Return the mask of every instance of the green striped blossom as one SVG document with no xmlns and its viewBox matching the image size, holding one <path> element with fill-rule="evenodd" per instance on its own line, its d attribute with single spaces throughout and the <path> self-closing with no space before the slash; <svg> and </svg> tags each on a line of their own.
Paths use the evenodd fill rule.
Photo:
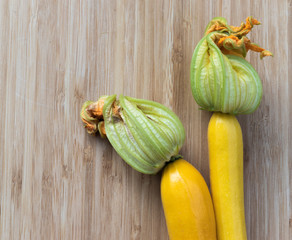
<svg viewBox="0 0 292 240">
<path fill-rule="evenodd" d="M 86 102 L 83 107 L 81 113 L 81 117 L 89 133 L 94 134 L 99 131 L 102 136 L 106 136 L 116 151 L 121 157 L 124 160 L 135 169 L 140 172 L 147 174 L 154 174 L 161 170 L 166 163 L 177 156 L 183 144 L 185 137 L 184 127 L 178 117 L 170 110 L 164 106 L 156 102 L 128 97 L 120 95 L 118 100 L 114 94 L 110 96 L 103 96 L 98 102 Z M 98 104 L 100 100 L 103 104 Z M 98 108 L 102 108 L 102 112 Z M 101 127 L 96 127 L 101 124 Z"/>
<path fill-rule="evenodd" d="M 261 52 L 261 57 L 273 55 L 268 51 L 259 47 L 248 39 L 245 35 L 252 29 L 253 25 L 257 25 L 260 23 L 255 19 L 248 17 L 245 25 L 243 22 L 240 27 L 227 26 L 226 19 L 222 18 L 214 18 L 208 25 L 205 32 L 205 36 L 201 39 L 194 51 L 191 63 L 191 87 L 194 98 L 200 107 L 205 110 L 219 112 L 234 114 L 249 114 L 256 110 L 261 101 L 262 95 L 262 84 L 259 76 L 251 64 L 244 59 L 248 50 Z"/>
</svg>

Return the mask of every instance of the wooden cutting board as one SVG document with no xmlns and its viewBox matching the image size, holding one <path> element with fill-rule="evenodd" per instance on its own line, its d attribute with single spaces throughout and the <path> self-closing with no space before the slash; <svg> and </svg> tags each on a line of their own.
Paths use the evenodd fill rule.
<svg viewBox="0 0 292 240">
<path fill-rule="evenodd" d="M 232 25 L 239 25 L 248 16 L 252 15 L 262 22 L 262 26 L 256 26 L 249 37 L 255 42 L 274 53 L 274 57 L 260 60 L 258 54 L 249 53 L 247 58 L 259 73 L 263 83 L 264 93 L 262 103 L 256 112 L 247 116 L 238 116 L 243 130 L 245 160 L 244 165 L 246 220 L 249 240 L 292 240 L 291 188 L 292 184 L 292 147 L 291 120 L 292 116 L 291 33 L 292 20 L 291 1 L 284 0 L 272 1 L 232 0 L 209 1 L 153 0 L 149 1 L 89 0 L 55 1 L 51 0 L 29 1 L 0 1 L 0 20 L 1 24 L 0 39 L 0 160 L 0 239 L 92 239 L 111 240 L 122 239 L 163 240 L 168 238 L 160 197 L 160 174 L 153 176 L 143 175 L 135 171 L 120 159 L 107 140 L 87 135 L 80 120 L 79 114 L 83 101 L 95 100 L 102 95 L 115 93 L 157 101 L 171 108 L 181 118 L 186 130 L 186 140 L 181 154 L 198 169 L 209 183 L 207 143 L 207 126 L 211 113 L 200 111 L 192 96 L 190 88 L 190 62 L 194 48 L 202 36 L 207 23 L 215 16 L 224 16 Z"/>
</svg>

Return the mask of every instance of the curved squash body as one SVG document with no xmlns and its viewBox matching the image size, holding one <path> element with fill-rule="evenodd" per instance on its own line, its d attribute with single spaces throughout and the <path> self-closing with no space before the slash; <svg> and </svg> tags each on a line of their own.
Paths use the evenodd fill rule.
<svg viewBox="0 0 292 240">
<path fill-rule="evenodd" d="M 209 123 L 208 132 L 209 159 L 210 161 L 210 177 L 212 196 L 214 205 L 217 227 L 218 240 L 247 240 L 246 231 L 244 209 L 243 169 L 243 147 L 241 127 L 235 116 L 219 113 L 214 113 Z"/>
<path fill-rule="evenodd" d="M 216 228 L 214 211 L 210 193 L 202 175 L 189 163 L 183 159 L 179 159 L 167 165 L 163 172 L 161 183 L 161 194 L 162 200 L 169 236 L 171 240 L 216 240 Z"/>
</svg>

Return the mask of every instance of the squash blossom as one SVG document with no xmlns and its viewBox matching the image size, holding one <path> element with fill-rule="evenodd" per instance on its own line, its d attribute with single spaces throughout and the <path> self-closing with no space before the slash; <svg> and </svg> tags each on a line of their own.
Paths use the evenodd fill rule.
<svg viewBox="0 0 292 240">
<path fill-rule="evenodd" d="M 120 95 L 118 100 L 114 94 L 110 96 L 103 96 L 96 102 L 88 101 L 84 103 L 80 114 L 88 133 L 94 135 L 98 133 L 103 137 L 107 138 L 121 158 L 139 172 L 147 174 L 154 174 L 163 168 L 166 162 L 176 159 L 185 139 L 185 130 L 179 118 L 170 110 L 164 106 L 156 102 L 128 97 Z"/>
<path fill-rule="evenodd" d="M 246 54 L 250 50 L 262 53 L 259 57 L 272 56 L 272 53 L 251 42 L 246 36 L 250 32 L 254 25 L 261 24 L 255 19 L 249 16 L 246 20 L 246 23 L 242 23 L 239 27 L 229 26 L 225 18 L 218 17 L 211 20 L 206 28 L 204 37 L 199 42 L 194 51 L 191 63 L 191 85 L 193 96 L 202 109 L 210 111 L 228 113 L 235 115 L 238 114 L 248 114 L 254 112 L 259 105 L 262 97 L 262 86 L 260 78 L 254 68 L 245 60 Z"/>
</svg>

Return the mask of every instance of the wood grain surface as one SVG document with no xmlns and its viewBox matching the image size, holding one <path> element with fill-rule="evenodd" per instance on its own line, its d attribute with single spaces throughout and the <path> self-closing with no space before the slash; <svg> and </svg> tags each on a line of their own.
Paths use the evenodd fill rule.
<svg viewBox="0 0 292 240">
<path fill-rule="evenodd" d="M 160 197 L 160 173 L 154 176 L 142 175 L 123 162 L 107 141 L 87 134 L 78 115 L 85 100 L 95 100 L 102 95 L 115 93 L 157 101 L 171 108 L 182 119 L 187 135 L 181 154 L 201 172 L 209 185 L 207 141 L 207 129 L 210 113 L 199 110 L 191 94 L 190 85 L 190 62 L 194 48 L 202 36 L 205 26 L 214 16 L 224 16 L 232 25 L 238 25 L 250 14 L 261 21 L 262 25 L 255 27 L 249 38 L 274 53 L 274 57 L 260 60 L 258 54 L 249 53 L 247 58 L 259 73 L 263 83 L 264 93 L 262 102 L 258 110 L 251 115 L 238 117 L 243 130 L 244 148 L 245 205 L 248 240 L 292 240 L 292 138 L 291 127 L 292 111 L 291 48 L 292 0 L 265 1 L 237 0 L 202 1 L 162 0 L 111 0 L 70 0 L 66 1 L 48 0 L 2 0 L 0 4 L 0 175 L 0 239 L 91 239 L 112 240 L 121 239 L 164 240 L 168 238 Z"/>
</svg>

